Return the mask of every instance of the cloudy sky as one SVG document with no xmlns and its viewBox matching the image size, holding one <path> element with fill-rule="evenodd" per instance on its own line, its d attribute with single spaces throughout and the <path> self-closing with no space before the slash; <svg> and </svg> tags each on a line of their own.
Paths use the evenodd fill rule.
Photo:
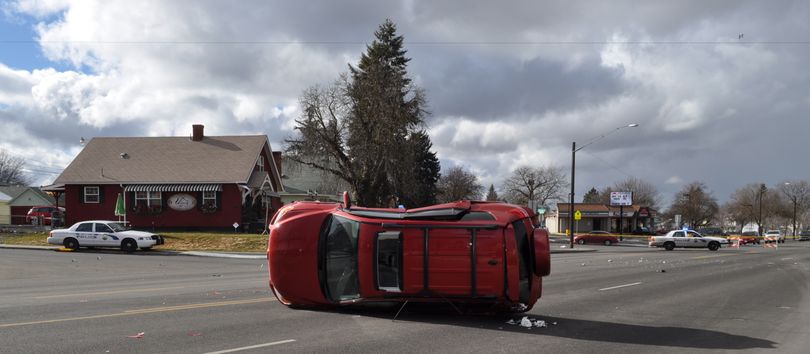
<svg viewBox="0 0 810 354">
<path fill-rule="evenodd" d="M 274 149 L 281 149 L 283 139 L 293 133 L 294 120 L 299 114 L 298 97 L 308 86 L 329 84 L 358 60 L 379 24 L 388 17 L 396 23 L 411 58 L 409 73 L 429 95 L 429 132 L 444 169 L 460 164 L 477 173 L 483 185 L 499 185 L 512 169 L 522 165 L 571 167 L 571 142 L 581 145 L 606 133 L 611 134 L 577 153 L 577 200 L 592 186 L 602 188 L 633 175 L 657 186 L 665 203 L 689 181 L 704 181 L 721 203 L 737 188 L 748 183 L 779 184 L 786 180 L 810 179 L 810 164 L 804 159 L 810 150 L 810 59 L 810 1 L 496 1 L 250 1 L 202 0 L 178 1 L 72 1 L 23 0 L 0 2 L 0 148 L 26 159 L 36 184 L 49 184 L 80 150 L 79 139 L 100 136 L 188 136 L 193 123 L 203 123 L 208 135 L 267 134 Z M 614 130 L 630 123 L 640 123 L 640 127 Z"/>
</svg>

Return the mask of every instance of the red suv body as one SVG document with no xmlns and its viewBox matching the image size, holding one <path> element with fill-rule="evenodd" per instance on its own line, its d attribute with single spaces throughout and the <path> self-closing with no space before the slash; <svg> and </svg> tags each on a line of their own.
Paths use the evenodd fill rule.
<svg viewBox="0 0 810 354">
<path fill-rule="evenodd" d="M 349 207 L 337 203 L 297 202 L 280 208 L 271 221 L 267 252 L 270 288 L 281 303 L 290 306 L 336 306 L 366 302 L 428 302 L 451 301 L 457 303 L 490 304 L 494 310 L 525 311 L 530 309 L 541 295 L 542 277 L 551 273 L 548 234 L 546 230 L 533 228 L 531 210 L 503 203 L 460 201 L 411 210 Z"/>
<path fill-rule="evenodd" d="M 26 224 L 32 224 L 51 225 L 53 218 L 61 219 L 63 217 L 63 213 L 61 209 L 54 206 L 33 206 L 28 212 L 26 216 Z"/>
</svg>

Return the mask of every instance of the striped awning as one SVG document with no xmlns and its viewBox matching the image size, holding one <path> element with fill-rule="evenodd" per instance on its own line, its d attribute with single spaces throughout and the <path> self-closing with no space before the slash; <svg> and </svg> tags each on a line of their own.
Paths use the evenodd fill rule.
<svg viewBox="0 0 810 354">
<path fill-rule="evenodd" d="M 124 192 L 137 192 L 141 191 L 158 192 L 199 192 L 210 191 L 217 192 L 222 190 L 221 184 L 139 184 L 135 185 L 129 185 L 124 188 Z"/>
</svg>

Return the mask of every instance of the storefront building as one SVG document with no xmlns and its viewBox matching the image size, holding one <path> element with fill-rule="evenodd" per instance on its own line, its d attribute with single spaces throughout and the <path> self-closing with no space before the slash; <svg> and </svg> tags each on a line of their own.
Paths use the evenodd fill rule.
<svg viewBox="0 0 810 354">
<path fill-rule="evenodd" d="M 641 229 L 652 230 L 655 223 L 656 211 L 650 208 L 637 205 L 623 207 L 589 203 L 574 203 L 574 211 L 580 211 L 581 219 L 574 222 L 574 233 L 584 233 L 596 230 L 609 231 L 607 232 L 628 234 Z M 546 219 L 546 224 L 551 233 L 566 233 L 569 229 L 569 204 L 557 204 L 557 209 Z"/>
</svg>

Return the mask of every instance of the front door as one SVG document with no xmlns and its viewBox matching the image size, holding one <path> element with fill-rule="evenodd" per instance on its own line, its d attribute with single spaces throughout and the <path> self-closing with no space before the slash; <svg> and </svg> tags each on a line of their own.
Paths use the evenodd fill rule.
<svg viewBox="0 0 810 354">
<path fill-rule="evenodd" d="M 106 246 L 113 247 L 120 246 L 120 244 L 112 229 L 108 225 L 100 223 L 95 223 L 95 234 L 96 238 L 95 240 L 99 246 Z"/>
</svg>

